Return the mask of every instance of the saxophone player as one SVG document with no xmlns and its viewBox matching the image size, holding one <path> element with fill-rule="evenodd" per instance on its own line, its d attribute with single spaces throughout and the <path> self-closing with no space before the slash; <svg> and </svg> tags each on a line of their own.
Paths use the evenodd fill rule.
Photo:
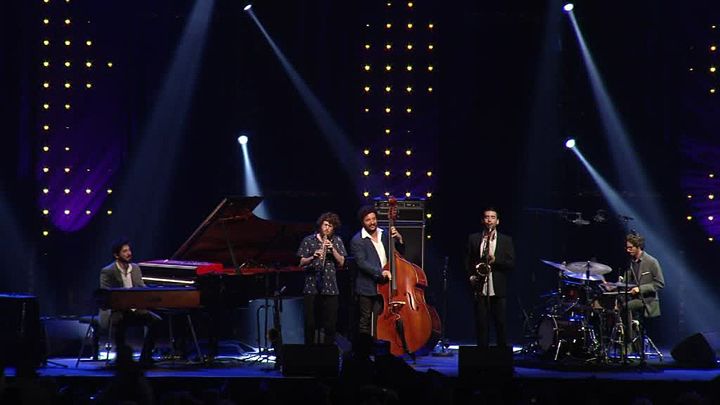
<svg viewBox="0 0 720 405">
<path fill-rule="evenodd" d="M 497 347 L 508 347 L 505 322 L 506 314 L 507 273 L 514 269 L 514 249 L 512 237 L 497 232 L 497 228 L 500 222 L 497 209 L 490 207 L 483 210 L 483 231 L 469 235 L 466 256 L 466 267 L 470 284 L 474 293 L 474 306 L 477 346 L 486 349 L 489 345 L 489 322 L 491 317 L 495 328 Z"/>
</svg>

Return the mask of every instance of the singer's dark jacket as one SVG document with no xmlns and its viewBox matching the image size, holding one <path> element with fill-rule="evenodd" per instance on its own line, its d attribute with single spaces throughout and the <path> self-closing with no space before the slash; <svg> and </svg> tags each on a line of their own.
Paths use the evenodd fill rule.
<svg viewBox="0 0 720 405">
<path fill-rule="evenodd" d="M 384 282 L 384 277 L 382 277 L 382 270 L 380 258 L 370 238 L 362 238 L 362 230 L 355 234 L 350 243 L 351 253 L 355 260 L 357 271 L 355 283 L 355 293 L 359 295 L 368 296 L 373 296 L 378 294 L 377 289 L 377 284 Z M 388 250 L 389 233 L 387 230 L 383 230 L 381 239 L 387 255 L 389 254 Z M 404 253 L 404 245 L 396 242 L 395 248 L 400 254 Z"/>
<path fill-rule="evenodd" d="M 497 233 L 497 239 L 495 253 L 495 261 L 491 266 L 493 285 L 495 296 L 502 297 L 507 296 L 507 273 L 513 270 L 515 265 L 514 260 L 515 253 L 512 238 L 507 235 Z M 480 248 L 483 237 L 483 232 L 471 234 L 468 239 L 466 258 L 466 269 L 468 273 L 468 277 L 475 274 L 475 265 L 479 263 L 481 259 L 481 255 Z"/>
</svg>

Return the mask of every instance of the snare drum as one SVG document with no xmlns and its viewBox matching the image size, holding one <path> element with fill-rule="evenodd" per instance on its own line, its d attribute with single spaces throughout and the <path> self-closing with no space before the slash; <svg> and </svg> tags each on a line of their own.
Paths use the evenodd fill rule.
<svg viewBox="0 0 720 405">
<path fill-rule="evenodd" d="M 613 311 L 618 309 L 617 303 L 618 293 L 617 291 L 612 291 L 608 292 L 603 292 L 602 294 L 598 294 L 593 301 L 592 305 L 594 309 L 602 309 L 608 311 Z"/>
</svg>

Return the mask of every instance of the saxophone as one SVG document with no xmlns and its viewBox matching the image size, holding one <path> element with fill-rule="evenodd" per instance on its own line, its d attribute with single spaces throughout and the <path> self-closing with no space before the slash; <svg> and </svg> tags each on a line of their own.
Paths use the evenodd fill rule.
<svg viewBox="0 0 720 405">
<path fill-rule="evenodd" d="M 484 245 L 480 260 L 475 266 L 475 274 L 478 278 L 482 278 L 486 277 L 491 273 L 492 269 L 489 259 L 490 255 L 489 256 L 490 243 L 494 234 L 494 229 L 491 229 L 484 237 L 485 241 L 485 245 Z"/>
<path fill-rule="evenodd" d="M 489 275 L 492 270 L 492 268 L 490 264 L 486 262 L 482 261 L 476 265 L 475 268 L 475 272 L 478 277 L 485 277 Z"/>
</svg>

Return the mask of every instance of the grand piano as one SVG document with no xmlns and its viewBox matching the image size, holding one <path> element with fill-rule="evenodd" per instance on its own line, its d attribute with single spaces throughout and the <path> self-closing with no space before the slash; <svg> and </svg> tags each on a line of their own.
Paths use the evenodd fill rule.
<svg viewBox="0 0 720 405">
<path fill-rule="evenodd" d="M 169 259 L 152 260 L 140 262 L 144 280 L 150 286 L 189 286 L 200 290 L 200 305 L 221 305 L 227 307 L 245 307 L 250 300 L 273 295 L 275 291 L 284 287 L 289 294 L 301 294 L 303 275 L 295 255 L 302 238 L 313 231 L 315 224 L 272 221 L 257 217 L 252 211 L 262 202 L 262 197 L 225 197 Z"/>
<path fill-rule="evenodd" d="M 304 275 L 295 254 L 302 238 L 314 230 L 314 223 L 294 223 L 265 220 L 254 215 L 253 210 L 262 202 L 262 197 L 228 197 L 223 199 L 177 251 L 170 258 L 139 262 L 144 280 L 150 288 L 116 289 L 102 289 L 97 291 L 96 300 L 101 308 L 115 310 L 134 308 L 143 308 L 174 311 L 180 310 L 187 318 L 197 352 L 199 350 L 191 317 L 200 317 L 201 335 L 208 337 L 210 359 L 218 354 L 218 340 L 234 335 L 233 326 L 238 317 L 234 313 L 235 309 L 248 306 L 250 300 L 259 298 L 278 299 L 284 290 L 288 294 L 301 294 Z"/>
</svg>

